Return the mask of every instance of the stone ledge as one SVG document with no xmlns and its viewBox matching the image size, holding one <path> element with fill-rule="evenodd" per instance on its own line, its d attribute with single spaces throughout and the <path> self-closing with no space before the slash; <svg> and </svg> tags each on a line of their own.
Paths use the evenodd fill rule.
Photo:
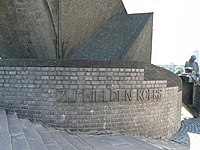
<svg viewBox="0 0 200 150">
<path fill-rule="evenodd" d="M 148 81 L 149 80 L 167 80 L 167 85 L 168 87 L 179 86 L 180 91 L 182 87 L 182 83 L 180 78 L 173 73 L 167 70 L 157 66 L 150 64 L 141 62 L 131 61 L 92 61 L 86 60 L 82 61 L 82 60 L 71 61 L 64 59 L 0 59 L 0 67 L 76 67 L 95 68 L 130 68 L 139 69 L 138 71 L 145 69 L 144 70 L 145 74 L 144 79 Z"/>
</svg>

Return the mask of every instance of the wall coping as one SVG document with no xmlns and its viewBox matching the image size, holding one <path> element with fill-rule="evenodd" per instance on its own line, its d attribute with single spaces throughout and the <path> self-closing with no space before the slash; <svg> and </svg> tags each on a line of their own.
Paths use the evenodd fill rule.
<svg viewBox="0 0 200 150">
<path fill-rule="evenodd" d="M 0 67 L 74 67 L 95 68 L 129 68 L 140 69 L 144 69 L 145 76 L 144 77 L 145 80 L 167 80 L 167 86 L 170 87 L 178 86 L 180 91 L 182 88 L 182 82 L 180 78 L 178 76 L 171 72 L 167 70 L 152 64 L 142 62 L 134 61 L 121 61 L 105 60 L 101 61 L 97 60 L 76 60 L 56 59 L 0 59 Z"/>
<path fill-rule="evenodd" d="M 57 59 L 0 59 L 0 66 L 11 67 L 84 67 L 101 68 L 99 67 L 108 68 L 131 68 L 142 69 L 140 64 L 144 64 L 142 62 L 130 61 L 118 61 L 102 60 L 98 61 L 94 60 L 75 60 Z"/>
</svg>

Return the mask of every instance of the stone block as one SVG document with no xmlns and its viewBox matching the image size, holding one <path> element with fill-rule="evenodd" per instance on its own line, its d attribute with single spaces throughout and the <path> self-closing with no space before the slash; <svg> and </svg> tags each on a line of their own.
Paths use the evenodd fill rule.
<svg viewBox="0 0 200 150">
<path fill-rule="evenodd" d="M 70 0 L 61 0 L 60 3 L 62 15 L 61 14 L 62 19 L 61 26 L 62 26 L 61 31 L 61 40 L 62 38 L 61 44 L 63 44 L 64 57 L 67 57 L 68 55 L 76 50 L 84 43 L 100 28 L 113 16 L 117 14 L 124 14 L 127 12 L 126 11 L 121 0 L 113 0 L 109 1 L 105 0 L 99 0 L 94 2 L 90 0 L 80 0 L 76 1 Z M 76 23 L 76 26 L 74 26 L 74 23 Z M 75 36 L 78 34 L 80 36 Z M 76 12 L 76 14 L 73 13 Z"/>
<path fill-rule="evenodd" d="M 151 13 L 147 14 L 143 14 L 125 15 L 117 15 L 113 17 L 85 43 L 76 51 L 68 59 L 75 60 L 117 60 L 136 61 L 150 63 L 151 61 L 152 38 L 152 24 L 153 22 Z"/>
<path fill-rule="evenodd" d="M 54 42 L 56 41 L 56 35 L 54 32 L 54 28 L 52 24 L 49 24 L 49 22 L 53 23 L 46 9 L 48 3 L 44 3 L 41 1 L 35 1 L 35 3 L 30 2 L 22 3 L 19 5 L 17 1 L 13 2 L 13 5 L 10 5 L 8 1 L 4 0 L 0 7 L 2 7 L 0 13 L 2 23 L 0 28 L 0 32 L 1 32 L 5 40 L 1 40 L 1 58 L 55 58 L 56 46 Z M 32 14 L 40 14 L 42 17 L 42 19 L 32 16 Z M 8 8 L 7 11 L 3 8 Z M 15 10 L 21 10 L 19 11 L 14 11 Z M 35 26 L 35 28 L 32 27 Z"/>
</svg>

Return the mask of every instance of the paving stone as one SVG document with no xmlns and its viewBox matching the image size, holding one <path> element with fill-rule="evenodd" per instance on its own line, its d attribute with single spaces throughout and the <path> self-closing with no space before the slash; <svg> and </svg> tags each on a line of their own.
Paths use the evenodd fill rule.
<svg viewBox="0 0 200 150">
<path fill-rule="evenodd" d="M 8 120 L 9 130 L 11 135 L 12 143 L 13 150 L 30 150 L 30 148 L 27 141 L 22 128 L 18 118 L 16 115 L 7 115 Z"/>
<path fill-rule="evenodd" d="M 98 147 L 98 149 L 107 147 L 108 148 L 110 146 L 109 143 L 108 144 L 105 140 L 104 141 L 102 136 L 87 135 L 78 135 L 83 139 L 85 139 L 83 140 L 90 144 L 93 149 L 97 149 Z"/>
<path fill-rule="evenodd" d="M 33 125 L 29 120 L 25 119 L 20 119 L 20 121 L 22 128 L 24 132 L 29 145 L 31 149 L 32 150 L 48 150 L 43 141 L 42 140 L 42 139 L 36 130 L 33 126 Z"/>
<path fill-rule="evenodd" d="M 165 140 L 165 141 L 150 139 L 139 137 L 139 139 L 145 141 L 143 142 L 149 143 L 157 147 L 166 148 L 164 149 L 171 150 L 188 150 L 189 148 L 189 147 L 182 145 L 181 145 L 178 143 L 176 143 L 170 140 Z"/>
<path fill-rule="evenodd" d="M 191 133 L 195 133 L 200 135 L 200 118 L 189 118 L 191 119 L 186 119 L 182 121 L 180 130 L 179 131 L 172 139 L 172 140 L 181 144 L 188 145 L 190 145 L 191 141 L 190 140 L 190 136 L 189 138 L 188 132 Z"/>
<path fill-rule="evenodd" d="M 85 135 L 80 136 L 95 149 L 100 150 L 106 149 L 107 150 L 117 150 L 115 149 L 124 150 L 161 150 L 156 147 L 144 142 L 145 141 L 139 141 L 134 139 L 136 138 L 132 137 L 128 137 L 123 135 L 118 136 L 114 135 L 98 135 L 94 136 L 90 135 L 87 136 Z"/>
<path fill-rule="evenodd" d="M 163 149 L 163 147 L 157 146 L 147 142 L 136 137 L 132 136 L 121 136 L 120 138 L 124 141 L 125 141 L 130 144 L 133 145 L 137 145 L 138 148 L 146 150 L 158 150 Z"/>
<path fill-rule="evenodd" d="M 88 135 L 78 134 L 80 137 L 95 149 L 101 150 L 102 149 L 114 150 L 118 149 L 123 150 L 164 150 L 189 150 L 189 147 L 184 145 L 181 145 L 177 143 L 173 142 L 169 140 L 164 141 L 151 139 L 149 138 L 137 137 L 130 135 L 117 135 L 113 134 L 109 135 Z"/>
</svg>

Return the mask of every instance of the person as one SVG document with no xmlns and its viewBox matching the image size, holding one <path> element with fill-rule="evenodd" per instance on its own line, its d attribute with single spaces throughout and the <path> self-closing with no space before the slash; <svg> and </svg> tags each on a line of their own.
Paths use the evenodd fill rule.
<svg viewBox="0 0 200 150">
<path fill-rule="evenodd" d="M 198 75 L 199 77 L 199 67 L 197 62 L 195 62 L 196 58 L 195 54 L 194 56 L 193 54 L 190 59 L 188 60 L 190 61 L 186 61 L 185 65 L 185 69 L 188 70 L 191 68 L 193 72 L 194 71 L 197 77 Z"/>
</svg>

